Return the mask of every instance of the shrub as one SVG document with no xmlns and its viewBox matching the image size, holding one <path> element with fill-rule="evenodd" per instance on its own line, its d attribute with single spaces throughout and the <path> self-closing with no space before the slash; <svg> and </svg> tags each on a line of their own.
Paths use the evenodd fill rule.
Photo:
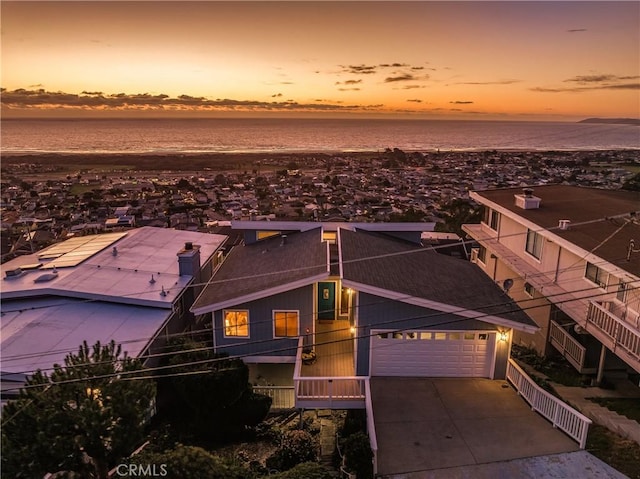
<svg viewBox="0 0 640 479">
<path fill-rule="evenodd" d="M 367 434 L 362 432 L 358 432 L 346 438 L 344 447 L 345 461 L 345 466 L 350 472 L 354 472 L 359 479 L 373 479 L 373 452 L 371 448 L 369 438 Z"/>
<path fill-rule="evenodd" d="M 283 434 L 281 445 L 275 453 L 266 460 L 267 467 L 280 470 L 287 470 L 299 464 L 309 461 L 315 461 L 317 457 L 317 448 L 314 439 L 308 432 L 301 430 L 292 430 Z"/>
<path fill-rule="evenodd" d="M 290 469 L 284 472 L 269 476 L 270 479 L 331 479 L 334 477 L 328 469 L 318 463 L 310 462 L 306 462 L 297 465 Z"/>
</svg>

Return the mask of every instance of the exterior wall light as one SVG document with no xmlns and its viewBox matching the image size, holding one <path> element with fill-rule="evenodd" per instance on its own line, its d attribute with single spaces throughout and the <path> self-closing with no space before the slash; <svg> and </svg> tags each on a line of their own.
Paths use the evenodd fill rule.
<svg viewBox="0 0 640 479">
<path fill-rule="evenodd" d="M 508 340 L 508 332 L 506 331 L 500 331 L 499 334 L 499 340 L 504 342 Z"/>
<path fill-rule="evenodd" d="M 355 335 L 356 331 L 356 328 L 353 326 L 351 326 L 350 329 L 351 334 L 354 335 Z"/>
</svg>

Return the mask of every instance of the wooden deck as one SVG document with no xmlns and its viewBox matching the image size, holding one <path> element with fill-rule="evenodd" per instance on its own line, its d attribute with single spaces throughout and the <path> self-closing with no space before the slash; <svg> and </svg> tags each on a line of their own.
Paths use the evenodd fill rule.
<svg viewBox="0 0 640 479">
<path fill-rule="evenodd" d="M 316 325 L 315 344 L 315 350 L 317 358 L 314 364 L 308 365 L 302 365 L 301 372 L 301 377 L 336 377 L 355 376 L 354 342 L 350 330 L 349 321 L 343 320 L 337 320 L 329 323 L 319 323 Z"/>
</svg>

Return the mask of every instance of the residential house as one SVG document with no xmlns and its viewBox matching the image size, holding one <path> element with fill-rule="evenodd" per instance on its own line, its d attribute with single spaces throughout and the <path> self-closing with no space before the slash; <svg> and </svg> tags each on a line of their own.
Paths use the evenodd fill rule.
<svg viewBox="0 0 640 479">
<path fill-rule="evenodd" d="M 227 237 L 222 235 L 179 231 L 163 228 L 144 227 L 121 232 L 77 237 L 55 244 L 36 253 L 18 257 L 2 265 L 1 303 L 2 307 L 1 344 L 2 354 L 1 381 L 4 398 L 13 396 L 29 375 L 38 369 L 49 370 L 55 363 L 62 364 L 66 355 L 77 350 L 84 340 L 91 345 L 98 341 L 106 343 L 114 339 L 132 357 L 142 357 L 163 351 L 167 336 L 193 328 L 203 328 L 188 309 L 220 260 L 219 252 Z M 155 365 L 154 359 L 147 359 L 146 364 Z"/>
<path fill-rule="evenodd" d="M 640 192 L 599 189 L 560 185 L 546 185 L 533 188 L 512 188 L 472 192 L 470 197 L 485 207 L 482 224 L 465 225 L 464 230 L 481 245 L 472 255 L 472 260 L 493 280 L 505 286 L 509 293 L 527 312 L 540 328 L 532 334 L 526 331 L 516 332 L 514 342 L 533 348 L 544 355 L 553 347 L 568 359 L 579 372 L 596 375 L 596 382 L 601 382 L 605 369 L 640 372 Z"/>
<path fill-rule="evenodd" d="M 214 349 L 241 358 L 249 364 L 253 383 L 272 385 L 270 392 L 276 403 L 287 401 L 277 395 L 285 391 L 291 395 L 288 400 L 300 408 L 364 408 L 369 376 L 479 377 L 505 378 L 512 331 L 535 332 L 538 328 L 497 285 L 467 261 L 439 254 L 421 245 L 421 232 L 433 230 L 433 223 L 341 223 L 232 221 L 232 227 L 244 231 L 244 242 L 233 247 L 191 309 L 197 315 L 212 314 Z"/>
</svg>

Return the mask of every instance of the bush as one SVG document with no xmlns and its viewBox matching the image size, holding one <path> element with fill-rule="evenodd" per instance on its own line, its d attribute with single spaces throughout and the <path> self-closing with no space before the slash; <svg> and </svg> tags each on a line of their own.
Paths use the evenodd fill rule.
<svg viewBox="0 0 640 479">
<path fill-rule="evenodd" d="M 373 452 L 371 448 L 369 438 L 367 434 L 362 432 L 358 432 L 346 438 L 344 446 L 345 462 L 345 466 L 350 472 L 354 472 L 359 479 L 373 479 Z"/>
<path fill-rule="evenodd" d="M 231 461 L 214 455 L 199 447 L 179 445 L 174 448 L 160 453 L 147 453 L 143 452 L 129 459 L 131 464 L 150 465 L 155 465 L 155 471 L 150 471 L 150 475 L 138 474 L 139 478 L 163 476 L 167 479 L 198 479 L 202 478 L 213 479 L 249 479 L 254 476 L 249 470 Z"/>
<path fill-rule="evenodd" d="M 334 477 L 328 469 L 318 463 L 310 462 L 304 462 L 284 472 L 269 476 L 270 479 L 331 479 Z"/>
<path fill-rule="evenodd" d="M 308 432 L 301 430 L 292 430 L 283 434 L 281 445 L 275 453 L 267 459 L 266 463 L 267 467 L 279 470 L 287 470 L 301 463 L 311 461 L 315 461 L 317 457 L 317 449 L 316 444 L 313 438 Z"/>
</svg>

